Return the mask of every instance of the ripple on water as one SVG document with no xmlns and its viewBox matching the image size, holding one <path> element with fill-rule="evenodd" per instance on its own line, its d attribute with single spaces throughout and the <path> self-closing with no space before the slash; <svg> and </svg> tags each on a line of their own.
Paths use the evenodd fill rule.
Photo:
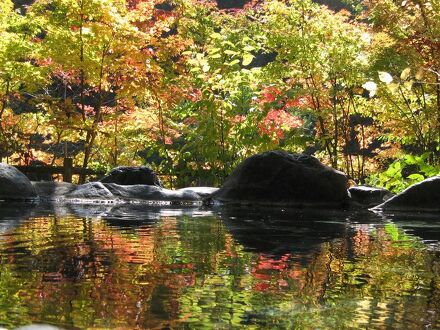
<svg viewBox="0 0 440 330">
<path fill-rule="evenodd" d="M 425 219 L 409 222 L 361 213 L 310 211 L 239 209 L 204 210 L 199 208 L 159 207 L 120 204 L 114 205 L 56 205 L 41 209 L 23 210 L 22 217 L 16 209 L 0 209 L 0 326 L 11 328 L 30 323 L 49 323 L 65 328 L 187 328 L 297 328 L 301 329 L 384 328 L 439 328 L 440 294 L 440 253 L 434 248 L 440 240 L 434 236 L 440 231 L 440 223 Z"/>
</svg>

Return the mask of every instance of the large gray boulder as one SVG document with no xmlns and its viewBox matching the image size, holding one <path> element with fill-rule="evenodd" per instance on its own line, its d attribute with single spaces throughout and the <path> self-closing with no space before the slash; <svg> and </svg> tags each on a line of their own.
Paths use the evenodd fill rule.
<svg viewBox="0 0 440 330">
<path fill-rule="evenodd" d="M 61 198 L 75 190 L 77 186 L 74 184 L 66 182 L 41 181 L 40 181 L 31 182 L 40 198 L 53 200 Z"/>
<path fill-rule="evenodd" d="M 347 182 L 347 177 L 342 173 L 322 164 L 315 157 L 302 154 L 292 154 L 282 151 L 269 151 L 249 157 L 237 167 L 219 190 L 212 195 L 212 202 L 239 204 L 253 204 L 284 205 L 298 207 L 316 206 L 325 207 L 341 207 L 348 201 Z"/>
<path fill-rule="evenodd" d="M 70 199 L 114 199 L 114 195 L 107 189 L 103 183 L 99 182 L 92 182 L 76 186 L 73 190 L 72 190 L 63 197 Z"/>
<path fill-rule="evenodd" d="M 112 194 L 114 196 L 121 199 L 134 199 L 152 201 L 186 202 L 201 201 L 201 197 L 196 193 L 191 191 L 187 191 L 171 190 L 155 186 L 149 185 L 120 185 L 112 183 L 105 183 L 104 185 Z"/>
<path fill-rule="evenodd" d="M 388 189 L 374 187 L 364 186 L 355 186 L 348 189 L 350 197 L 350 203 L 356 205 L 366 207 L 370 207 L 378 205 L 382 203 L 393 196 L 394 194 L 387 190 Z"/>
<path fill-rule="evenodd" d="M 440 176 L 434 176 L 409 187 L 400 193 L 372 209 L 372 210 L 387 211 L 411 211 L 434 212 L 440 212 Z"/>
<path fill-rule="evenodd" d="M 122 166 L 113 169 L 104 177 L 100 180 L 103 183 L 113 183 L 121 185 L 136 185 L 140 184 L 149 185 L 153 185 L 162 187 L 162 184 L 156 174 L 151 168 L 144 166 L 134 167 Z"/>
<path fill-rule="evenodd" d="M 37 194 L 35 189 L 32 185 L 29 179 L 22 173 L 14 167 L 8 164 L 0 163 L 0 199 L 15 200 L 23 200 L 36 198 Z"/>
</svg>

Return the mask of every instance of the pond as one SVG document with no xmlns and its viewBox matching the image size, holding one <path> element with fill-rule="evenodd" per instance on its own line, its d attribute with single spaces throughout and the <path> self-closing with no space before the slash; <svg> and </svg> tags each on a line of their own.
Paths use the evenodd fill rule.
<svg viewBox="0 0 440 330">
<path fill-rule="evenodd" d="M 21 325 L 36 323 L 50 324 L 65 329 L 152 329 L 172 328 L 327 329 L 431 329 L 440 328 L 440 217 L 419 215 L 407 216 L 382 216 L 366 211 L 310 211 L 275 209 L 239 209 L 163 208 L 144 205 L 55 205 L 37 206 L 2 204 L 0 208 L 0 328 L 12 329 Z"/>
</svg>

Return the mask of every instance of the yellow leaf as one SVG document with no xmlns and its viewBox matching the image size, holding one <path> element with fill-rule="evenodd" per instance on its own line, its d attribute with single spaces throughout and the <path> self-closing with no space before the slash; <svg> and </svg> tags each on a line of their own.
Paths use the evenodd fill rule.
<svg viewBox="0 0 440 330">
<path fill-rule="evenodd" d="M 243 56 L 243 60 L 242 62 L 243 66 L 245 66 L 249 65 L 252 61 L 254 57 L 252 54 L 246 54 Z"/>
<path fill-rule="evenodd" d="M 411 69 L 409 68 L 407 68 L 402 71 L 400 76 L 401 80 L 405 80 L 409 77 L 411 73 Z"/>
<path fill-rule="evenodd" d="M 422 67 L 418 69 L 415 75 L 415 77 L 417 80 L 421 80 L 423 77 L 425 71 L 423 67 Z"/>
</svg>

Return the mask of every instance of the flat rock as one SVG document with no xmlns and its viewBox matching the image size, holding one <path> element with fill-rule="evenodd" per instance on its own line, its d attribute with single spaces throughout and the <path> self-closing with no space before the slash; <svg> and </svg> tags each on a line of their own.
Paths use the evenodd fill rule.
<svg viewBox="0 0 440 330">
<path fill-rule="evenodd" d="M 66 195 L 72 192 L 78 187 L 74 184 L 66 182 L 40 181 L 35 181 L 37 182 L 32 182 L 32 184 L 36 190 L 36 191 L 40 198 L 53 199 L 61 198 Z"/>
<path fill-rule="evenodd" d="M 400 193 L 372 209 L 372 210 L 387 211 L 405 211 L 412 212 L 410 211 L 433 212 L 440 212 L 440 176 L 434 176 L 409 187 Z"/>
<path fill-rule="evenodd" d="M 144 166 L 134 167 L 122 166 L 113 169 L 104 177 L 100 180 L 103 183 L 113 183 L 121 185 L 137 185 L 141 184 L 146 185 L 153 185 L 162 187 L 162 184 L 154 171 L 148 167 Z"/>
<path fill-rule="evenodd" d="M 200 201 L 201 197 L 196 193 L 191 191 L 171 190 L 151 185 L 120 185 L 112 183 L 105 183 L 104 186 L 110 191 L 112 195 L 118 198 L 125 199 L 136 199 L 154 201 L 168 201 L 172 202 L 181 201 Z"/>
<path fill-rule="evenodd" d="M 216 203 L 284 205 L 299 207 L 315 206 L 324 207 L 341 207 L 348 201 L 347 182 L 347 177 L 342 173 L 323 164 L 313 156 L 301 154 L 292 154 L 282 151 L 269 151 L 249 157 L 240 164 L 227 179 L 222 187 L 212 195 L 212 201 Z"/>
<path fill-rule="evenodd" d="M 382 203 L 393 196 L 394 194 L 386 189 L 366 186 L 355 186 L 348 189 L 350 196 L 350 203 L 354 203 L 363 206 L 369 207 L 378 205 Z"/>
<path fill-rule="evenodd" d="M 37 197 L 37 193 L 30 180 L 21 172 L 14 167 L 8 164 L 0 163 L 0 199 L 15 200 L 19 200 L 32 199 Z"/>
</svg>

